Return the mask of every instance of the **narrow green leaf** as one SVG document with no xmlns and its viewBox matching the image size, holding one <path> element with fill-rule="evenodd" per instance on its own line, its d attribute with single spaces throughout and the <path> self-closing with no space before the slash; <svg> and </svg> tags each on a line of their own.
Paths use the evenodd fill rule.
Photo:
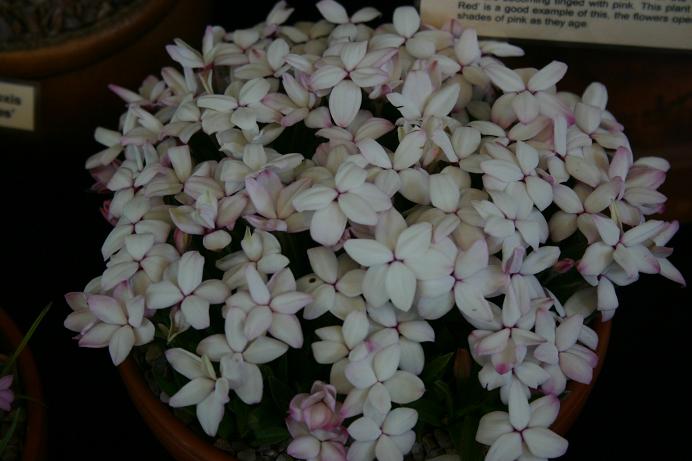
<svg viewBox="0 0 692 461">
<path fill-rule="evenodd" d="M 9 428 L 0 441 L 0 458 L 8 446 L 8 445 L 13 435 L 16 430 L 20 416 L 21 418 L 22 409 L 18 408 L 15 412 L 14 416 L 12 420 Z"/>
<path fill-rule="evenodd" d="M 436 357 L 429 362 L 425 367 L 421 375 L 421 378 L 426 385 L 442 378 L 450 365 L 455 352 L 451 352 L 446 354 Z"/>
<path fill-rule="evenodd" d="M 442 401 L 446 406 L 448 412 L 452 413 L 454 409 L 454 399 L 450 388 L 448 384 L 441 380 L 436 380 L 432 385 L 431 390 L 437 395 L 438 399 Z"/>
<path fill-rule="evenodd" d="M 4 365 L 1 373 L 0 371 L 0 376 L 6 375 L 13 365 L 19 355 L 24 349 L 38 327 L 41 322 L 48 312 L 52 306 L 52 302 L 49 302 L 39 314 L 27 332 L 22 339 L 18 347 L 17 348 Z"/>
<path fill-rule="evenodd" d="M 475 438 L 479 422 L 479 417 L 476 415 L 469 415 L 462 421 L 459 433 L 460 438 L 459 443 L 461 458 L 467 461 L 482 461 L 484 458 L 483 450 L 481 445 L 475 441 Z"/>
</svg>

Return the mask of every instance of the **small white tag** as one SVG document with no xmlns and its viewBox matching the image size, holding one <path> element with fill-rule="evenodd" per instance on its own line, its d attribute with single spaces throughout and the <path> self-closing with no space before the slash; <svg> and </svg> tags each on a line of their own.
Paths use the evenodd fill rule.
<svg viewBox="0 0 692 461">
<path fill-rule="evenodd" d="M 460 20 L 463 26 L 475 28 L 481 36 L 489 37 L 527 39 L 664 48 L 692 50 L 692 0 L 422 0 L 420 9 L 423 23 L 439 27 L 452 18 Z"/>
<path fill-rule="evenodd" d="M 36 86 L 32 84 L 0 81 L 0 128 L 9 128 L 32 131 L 35 129 L 36 122 L 35 118 L 36 106 Z"/>
</svg>

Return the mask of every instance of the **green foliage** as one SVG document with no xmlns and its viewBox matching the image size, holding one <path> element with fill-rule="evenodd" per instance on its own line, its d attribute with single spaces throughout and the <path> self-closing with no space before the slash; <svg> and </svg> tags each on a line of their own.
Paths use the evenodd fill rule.
<svg viewBox="0 0 692 461">
<path fill-rule="evenodd" d="M 426 385 L 428 385 L 433 382 L 442 378 L 445 373 L 449 368 L 454 356 L 454 352 L 450 352 L 434 358 L 427 363 L 421 375 L 421 378 Z"/>
</svg>

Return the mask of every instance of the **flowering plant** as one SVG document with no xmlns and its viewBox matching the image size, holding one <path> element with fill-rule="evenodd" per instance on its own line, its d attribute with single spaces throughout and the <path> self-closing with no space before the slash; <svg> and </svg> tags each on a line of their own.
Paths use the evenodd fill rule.
<svg viewBox="0 0 692 461">
<path fill-rule="evenodd" d="M 646 218 L 660 211 L 666 199 L 658 190 L 670 166 L 663 158 L 634 158 L 626 135 L 607 107 L 605 86 L 593 82 L 581 96 L 555 90 L 568 66 L 555 60 L 541 69 L 509 69 L 499 58 L 523 55 L 515 45 L 478 39 L 475 31 L 453 20 L 440 29 L 423 26 L 414 7 L 396 8 L 391 25 L 367 26 L 381 14 L 370 7 L 351 14 L 333 0 L 322 0 L 316 4 L 324 20 L 286 25 L 292 9 L 280 1 L 259 26 L 231 32 L 208 26 L 200 52 L 178 39 L 166 49 L 177 65 L 147 78 L 138 92 L 111 86 L 128 105 L 117 132 L 99 127 L 94 136 L 106 148 L 86 160 L 99 190 L 113 193 L 101 212 L 115 226 L 101 248 L 107 269 L 82 291 L 65 296 L 73 311 L 65 321 L 84 347 L 108 347 L 114 364 L 122 363 L 135 345 L 159 344 L 169 368 L 160 384 L 163 399 L 173 408 L 191 407 L 205 434 L 246 440 L 253 446 L 290 440 L 286 455 L 305 460 L 402 460 L 427 433 L 443 433 L 450 443 L 428 456 L 459 452 L 463 459 L 509 460 L 554 458 L 566 453 L 567 441 L 551 431 L 568 379 L 588 384 L 598 360 L 594 352 L 598 339 L 588 322 L 610 320 L 618 306 L 615 287 L 634 283 L 641 273 L 657 273 L 684 285 L 682 275 L 666 260 L 673 250 L 666 246 L 679 224 Z"/>
</svg>

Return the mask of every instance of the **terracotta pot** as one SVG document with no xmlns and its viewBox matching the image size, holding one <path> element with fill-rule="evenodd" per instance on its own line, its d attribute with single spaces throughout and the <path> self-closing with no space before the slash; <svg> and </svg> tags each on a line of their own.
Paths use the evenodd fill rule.
<svg viewBox="0 0 692 461">
<path fill-rule="evenodd" d="M 16 363 L 21 380 L 22 392 L 30 398 L 25 401 L 27 409 L 27 421 L 26 432 L 21 461 L 36 461 L 44 459 L 45 447 L 45 408 L 43 404 L 43 392 L 36 365 L 31 352 L 27 346 L 19 356 Z M 0 310 L 0 351 L 6 352 L 15 350 L 24 336 L 17 326 L 2 308 Z"/>
<path fill-rule="evenodd" d="M 214 447 L 206 440 L 194 433 L 184 424 L 173 415 L 172 411 L 153 394 L 138 368 L 133 358 L 131 356 L 117 368 L 135 406 L 146 423 L 168 452 L 178 461 L 237 461 L 235 457 Z"/>
<path fill-rule="evenodd" d="M 134 360 L 130 357 L 118 367 L 122 379 L 135 406 L 147 424 L 169 453 L 178 461 L 238 461 L 233 456 L 214 447 L 206 440 L 194 433 L 175 417 L 169 408 L 165 405 L 153 394 L 145 381 Z M 558 433 L 562 435 L 566 434 L 580 413 L 597 378 L 603 364 L 610 336 L 611 325 L 610 321 L 604 323 L 599 321 L 594 327 L 599 337 L 599 344 L 596 352 L 599 358 L 598 364 L 594 371 L 592 382 L 588 385 L 572 382 L 568 385 L 566 395 L 561 404 L 559 416 L 551 428 Z"/>
<path fill-rule="evenodd" d="M 116 128 L 118 115 L 124 111 L 124 102 L 106 90 L 108 84 L 113 83 L 136 90 L 145 76 L 149 74 L 159 75 L 160 69 L 166 65 L 175 65 L 165 52 L 165 46 L 178 36 L 195 44 L 199 41 L 210 14 L 211 2 L 207 0 L 190 1 L 180 0 L 149 0 L 137 2 L 119 11 L 103 22 L 68 35 L 56 42 L 47 42 L 34 48 L 0 51 L 0 80 L 9 79 L 21 83 L 33 83 L 37 85 L 37 127 L 32 133 L 8 129 L 9 134 L 21 140 L 32 139 L 40 136 L 47 139 L 55 135 L 77 134 L 90 138 L 97 123 Z"/>
</svg>

